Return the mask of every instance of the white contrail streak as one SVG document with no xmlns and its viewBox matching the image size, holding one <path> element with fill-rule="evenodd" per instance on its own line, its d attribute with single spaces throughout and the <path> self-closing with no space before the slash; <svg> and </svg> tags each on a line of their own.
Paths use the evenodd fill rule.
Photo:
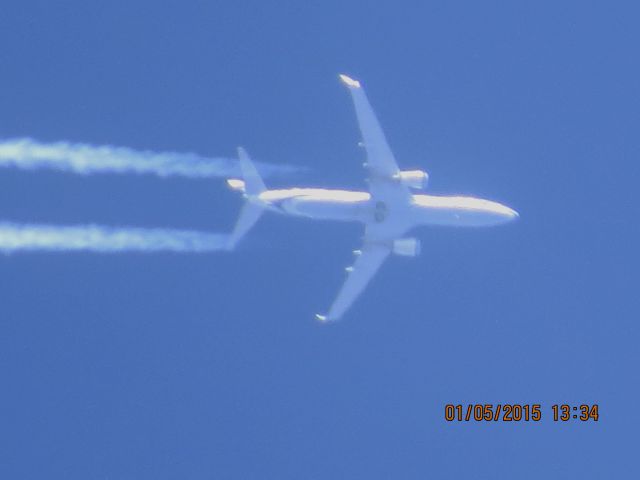
<svg viewBox="0 0 640 480">
<path fill-rule="evenodd" d="M 124 147 L 104 146 L 95 146 L 86 144 L 62 142 L 50 143 L 41 143 L 32 139 L 24 138 L 0 141 L 0 167 L 11 167 L 28 170 L 47 169 L 86 175 L 101 173 L 131 173 L 156 175 L 161 177 L 178 176 L 194 178 L 228 177 L 241 175 L 238 160 L 227 158 L 209 158 L 190 153 L 139 151 Z M 264 175 L 295 172 L 295 167 L 259 164 L 259 169 Z"/>
<path fill-rule="evenodd" d="M 0 223 L 0 252 L 9 253 L 24 251 L 56 251 L 60 252 L 83 251 L 102 253 L 141 252 L 158 252 L 201 253 L 225 249 L 228 245 L 228 236 L 187 230 L 128 228 L 114 228 L 97 225 L 65 226 L 50 226 L 46 225 L 7 223 Z"/>
</svg>

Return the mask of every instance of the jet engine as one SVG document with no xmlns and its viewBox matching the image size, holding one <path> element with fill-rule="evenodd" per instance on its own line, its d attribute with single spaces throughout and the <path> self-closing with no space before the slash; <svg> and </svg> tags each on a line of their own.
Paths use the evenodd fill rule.
<svg viewBox="0 0 640 480">
<path fill-rule="evenodd" d="M 419 240 L 415 238 L 404 238 L 400 239 L 394 240 L 392 246 L 392 250 L 395 255 L 414 257 L 419 256 L 421 249 L 421 244 Z"/>
<path fill-rule="evenodd" d="M 413 189 L 422 189 L 426 188 L 428 181 L 429 177 L 427 173 L 421 170 L 412 170 L 408 171 L 401 171 L 394 177 L 398 180 L 404 185 Z"/>
</svg>

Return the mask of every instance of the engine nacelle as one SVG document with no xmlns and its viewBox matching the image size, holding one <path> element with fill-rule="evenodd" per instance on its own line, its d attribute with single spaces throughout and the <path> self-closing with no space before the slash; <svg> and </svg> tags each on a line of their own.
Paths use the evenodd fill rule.
<svg viewBox="0 0 640 480">
<path fill-rule="evenodd" d="M 418 256 L 421 251 L 421 244 L 419 240 L 415 238 L 404 238 L 402 239 L 398 239 L 393 241 L 392 250 L 395 255 L 414 257 Z"/>
<path fill-rule="evenodd" d="M 411 170 L 409 171 L 401 171 L 394 177 L 398 180 L 404 185 L 411 188 L 416 189 L 422 189 L 426 188 L 428 181 L 429 177 L 427 173 L 421 170 Z"/>
</svg>

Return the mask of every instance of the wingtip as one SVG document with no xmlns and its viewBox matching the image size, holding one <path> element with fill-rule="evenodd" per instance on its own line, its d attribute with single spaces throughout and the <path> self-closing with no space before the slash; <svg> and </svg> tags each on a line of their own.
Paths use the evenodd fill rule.
<svg viewBox="0 0 640 480">
<path fill-rule="evenodd" d="M 351 88 L 359 88 L 361 87 L 360 82 L 344 74 L 339 74 L 339 77 L 342 82 L 347 86 Z"/>
<path fill-rule="evenodd" d="M 317 314 L 316 313 L 315 318 L 319 323 L 324 324 L 332 324 L 337 322 L 340 318 L 341 317 L 336 317 L 329 314 L 321 315 L 323 314 Z"/>
</svg>

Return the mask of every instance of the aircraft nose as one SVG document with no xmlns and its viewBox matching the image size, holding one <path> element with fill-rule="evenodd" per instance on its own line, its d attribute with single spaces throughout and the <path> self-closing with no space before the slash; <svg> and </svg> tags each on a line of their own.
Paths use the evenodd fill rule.
<svg viewBox="0 0 640 480">
<path fill-rule="evenodd" d="M 492 204 L 492 211 L 499 216 L 499 223 L 506 222 L 510 222 L 515 220 L 519 217 L 519 213 L 515 210 L 503 204 L 497 203 Z"/>
<path fill-rule="evenodd" d="M 519 214 L 516 210 L 509 208 L 508 207 L 508 212 L 507 214 L 509 218 L 509 220 L 514 220 L 518 218 L 519 218 Z"/>
</svg>

